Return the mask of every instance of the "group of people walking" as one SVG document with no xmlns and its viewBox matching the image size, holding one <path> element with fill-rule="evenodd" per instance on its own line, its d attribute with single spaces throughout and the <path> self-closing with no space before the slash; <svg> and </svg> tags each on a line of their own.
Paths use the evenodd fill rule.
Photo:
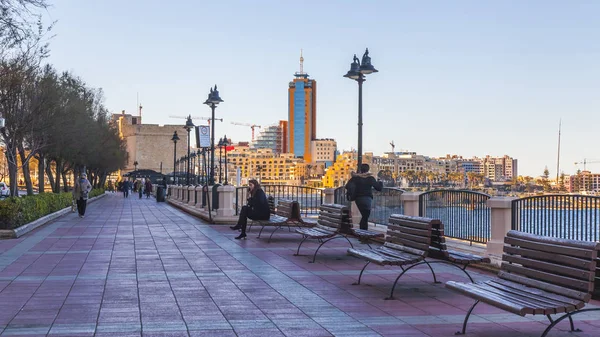
<svg viewBox="0 0 600 337">
<path fill-rule="evenodd" d="M 122 182 L 117 182 L 117 189 L 123 192 L 124 197 L 128 199 L 130 192 L 138 193 L 140 200 L 145 193 L 146 198 L 150 198 L 153 189 L 152 182 L 148 179 L 143 178 L 140 180 L 136 180 L 133 183 L 129 178 L 125 178 Z"/>
</svg>

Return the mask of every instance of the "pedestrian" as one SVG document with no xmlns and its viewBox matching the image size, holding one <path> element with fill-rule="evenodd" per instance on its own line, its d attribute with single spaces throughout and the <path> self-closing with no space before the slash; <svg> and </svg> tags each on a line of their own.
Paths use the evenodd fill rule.
<svg viewBox="0 0 600 337">
<path fill-rule="evenodd" d="M 145 183 L 145 190 L 146 198 L 150 198 L 150 196 L 152 192 L 152 187 L 153 189 L 152 182 L 151 183 L 150 179 L 147 179 Z"/>
<path fill-rule="evenodd" d="M 229 226 L 233 230 L 237 230 L 241 229 L 241 234 L 234 239 L 246 239 L 246 228 L 248 219 L 255 220 L 269 220 L 270 216 L 270 210 L 267 198 L 265 193 L 256 179 L 249 179 L 249 197 L 247 201 L 247 205 L 242 207 L 238 221 L 235 226 Z"/>
<path fill-rule="evenodd" d="M 139 199 L 142 199 L 143 191 L 144 191 L 144 187 L 142 183 L 143 177 L 142 180 L 138 180 L 137 183 L 137 190 L 139 197 Z"/>
<path fill-rule="evenodd" d="M 346 189 L 351 195 L 347 196 L 350 201 L 354 201 L 361 214 L 360 229 L 363 230 L 368 230 L 368 219 L 371 212 L 373 197 L 372 188 L 378 191 L 383 190 L 383 183 L 375 179 L 369 171 L 370 169 L 369 164 L 362 164 L 359 173 L 353 173 L 351 178 L 346 185 Z"/>
<path fill-rule="evenodd" d="M 72 193 L 73 197 L 76 201 L 78 213 L 80 218 L 84 218 L 89 193 L 92 189 L 91 183 L 87 179 L 86 173 L 82 173 L 80 177 L 76 182 Z"/>
<path fill-rule="evenodd" d="M 128 198 L 130 187 L 131 182 L 130 182 L 128 178 L 125 178 L 123 182 L 122 187 L 124 198 Z"/>
</svg>

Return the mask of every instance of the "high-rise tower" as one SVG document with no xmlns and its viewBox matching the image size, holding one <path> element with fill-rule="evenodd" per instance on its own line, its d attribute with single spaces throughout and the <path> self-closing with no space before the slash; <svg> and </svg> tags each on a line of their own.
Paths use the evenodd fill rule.
<svg viewBox="0 0 600 337">
<path fill-rule="evenodd" d="M 289 83 L 288 96 L 288 151 L 295 154 L 296 157 L 301 157 L 308 162 L 312 162 L 313 157 L 311 151 L 311 140 L 316 139 L 316 81 L 308 78 L 308 74 L 304 73 L 303 68 L 303 57 L 301 51 L 300 62 L 300 71 L 295 73 L 295 79 Z"/>
</svg>

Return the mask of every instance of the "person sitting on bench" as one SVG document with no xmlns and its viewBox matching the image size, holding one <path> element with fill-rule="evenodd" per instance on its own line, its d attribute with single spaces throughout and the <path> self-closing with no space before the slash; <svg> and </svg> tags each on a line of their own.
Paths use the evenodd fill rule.
<svg viewBox="0 0 600 337">
<path fill-rule="evenodd" d="M 248 204 L 242 207 L 238 221 L 236 226 L 229 226 L 233 230 L 237 230 L 241 229 L 241 234 L 234 239 L 245 239 L 246 235 L 247 219 L 256 220 L 269 220 L 270 216 L 270 210 L 267 198 L 265 193 L 256 179 L 249 179 L 249 193 Z"/>
</svg>

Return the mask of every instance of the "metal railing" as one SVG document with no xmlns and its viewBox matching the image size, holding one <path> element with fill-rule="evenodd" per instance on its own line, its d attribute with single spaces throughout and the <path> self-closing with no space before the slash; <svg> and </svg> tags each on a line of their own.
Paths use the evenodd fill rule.
<svg viewBox="0 0 600 337">
<path fill-rule="evenodd" d="M 321 205 L 323 203 L 324 193 L 322 189 L 302 186 L 280 185 L 263 185 L 262 187 L 266 194 L 274 198 L 276 205 L 279 199 L 299 201 L 300 207 L 300 212 L 302 216 L 317 216 Z M 242 207 L 246 204 L 246 200 L 248 196 L 248 187 L 236 187 L 235 205 L 236 215 L 238 215 Z"/>
<path fill-rule="evenodd" d="M 523 198 L 512 201 L 512 221 L 511 228 L 517 230 L 539 235 L 568 239 L 600 242 L 600 197 L 596 196 L 576 195 L 542 195 Z"/>
<path fill-rule="evenodd" d="M 401 196 L 405 191 L 399 188 L 393 187 L 384 187 L 382 191 L 373 191 L 373 201 L 371 213 L 368 221 L 376 224 L 387 224 L 391 214 L 404 214 L 403 203 L 401 199 Z"/>
<path fill-rule="evenodd" d="M 343 186 L 341 187 L 339 187 L 334 190 L 334 203 L 337 204 L 344 205 L 348 205 L 349 203 L 346 198 L 345 191 L 345 187 Z"/>
<path fill-rule="evenodd" d="M 419 197 L 419 216 L 439 219 L 443 222 L 446 236 L 469 241 L 470 242 L 485 243 L 491 238 L 491 229 L 490 222 L 491 212 L 486 202 L 491 196 L 486 194 L 477 192 L 460 190 L 436 190 L 423 193 Z"/>
</svg>

